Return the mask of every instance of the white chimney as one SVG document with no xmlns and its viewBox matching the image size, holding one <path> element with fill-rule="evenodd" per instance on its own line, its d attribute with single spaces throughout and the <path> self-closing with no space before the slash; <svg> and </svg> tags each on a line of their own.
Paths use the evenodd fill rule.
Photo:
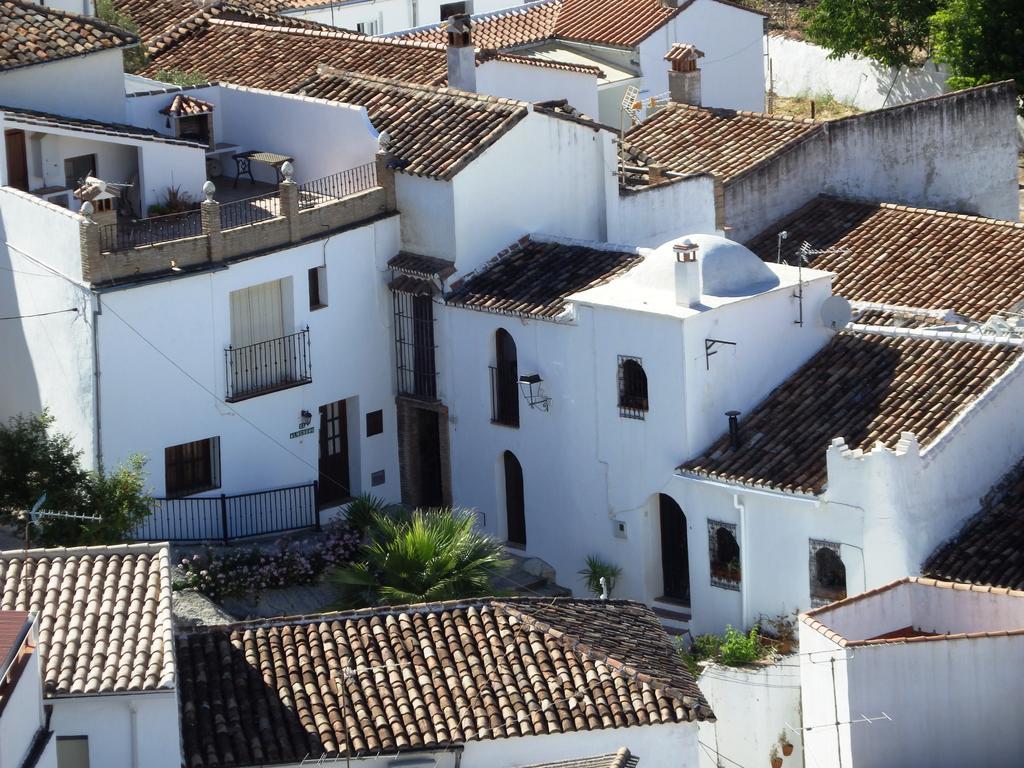
<svg viewBox="0 0 1024 768">
<path fill-rule="evenodd" d="M 669 88 L 669 97 L 672 102 L 697 106 L 701 106 L 701 73 L 696 61 L 705 55 L 693 45 L 676 43 L 663 58 L 671 64 L 668 74 Z"/>
<path fill-rule="evenodd" d="M 476 64 L 475 49 L 472 41 L 471 20 L 469 14 L 455 14 L 447 19 L 447 57 L 448 87 L 465 91 L 476 92 Z"/>
<path fill-rule="evenodd" d="M 701 282 L 700 267 L 697 257 L 698 246 L 688 239 L 673 245 L 673 250 L 676 256 L 675 275 L 676 303 L 681 306 L 687 306 L 691 307 L 700 303 L 701 299 Z"/>
</svg>

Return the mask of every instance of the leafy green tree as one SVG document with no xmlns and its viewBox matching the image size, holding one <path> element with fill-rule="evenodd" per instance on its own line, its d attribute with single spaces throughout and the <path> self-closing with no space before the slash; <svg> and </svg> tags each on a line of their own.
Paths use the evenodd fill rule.
<svg viewBox="0 0 1024 768">
<path fill-rule="evenodd" d="M 84 470 L 80 462 L 81 452 L 74 448 L 70 436 L 53 430 L 54 418 L 45 410 L 38 414 L 16 416 L 0 428 L 0 522 L 15 525 L 23 533 L 27 524 L 25 514 L 45 492 L 46 498 L 43 508 L 47 510 L 77 513 L 100 518 L 95 522 L 44 517 L 43 524 L 28 531 L 33 543 L 48 545 L 66 545 L 114 543 L 125 540 L 150 512 L 151 499 L 145 491 L 144 460 L 136 455 L 110 472 Z"/>
<path fill-rule="evenodd" d="M 484 596 L 492 593 L 491 579 L 508 564 L 499 542 L 474 530 L 472 516 L 451 508 L 417 511 L 407 515 L 394 515 L 384 511 L 375 512 L 367 529 L 367 540 L 356 562 L 333 572 L 328 578 L 336 589 L 343 608 L 439 601 Z"/>
<path fill-rule="evenodd" d="M 947 64 L 952 74 L 948 82 L 954 88 L 962 88 L 1009 79 L 1016 80 L 1018 92 L 1024 94 L 1024 0 L 944 0 L 942 8 L 935 13 L 932 23 L 935 58 Z"/>
<path fill-rule="evenodd" d="M 212 79 L 198 72 L 187 72 L 183 70 L 171 68 L 173 69 L 159 69 L 152 78 L 162 82 L 183 87 L 187 87 L 206 84 Z"/>
<path fill-rule="evenodd" d="M 807 25 L 807 35 L 813 41 L 831 50 L 830 58 L 838 58 L 848 54 L 870 57 L 888 66 L 898 67 L 920 62 L 928 46 L 930 31 L 930 18 L 938 8 L 939 0 L 822 0 L 818 5 L 803 12 Z"/>
<path fill-rule="evenodd" d="M 139 36 L 138 26 L 127 11 L 119 9 L 113 0 L 95 0 L 95 13 L 100 20 L 129 32 L 137 37 Z M 137 72 L 143 68 L 148 60 L 144 45 L 141 41 L 137 46 L 129 48 L 123 50 L 124 68 L 126 72 Z"/>
</svg>

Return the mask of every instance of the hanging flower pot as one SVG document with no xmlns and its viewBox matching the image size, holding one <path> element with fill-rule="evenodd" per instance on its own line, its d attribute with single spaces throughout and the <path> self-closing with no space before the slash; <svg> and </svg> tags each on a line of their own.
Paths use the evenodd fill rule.
<svg viewBox="0 0 1024 768">
<path fill-rule="evenodd" d="M 782 749 L 782 753 L 784 757 L 789 757 L 794 752 L 794 746 L 789 740 L 784 729 L 780 734 L 779 739 L 779 743 Z"/>
<path fill-rule="evenodd" d="M 773 744 L 770 751 L 770 758 L 771 768 L 781 768 L 783 763 L 783 758 L 779 754 L 778 746 Z"/>
</svg>

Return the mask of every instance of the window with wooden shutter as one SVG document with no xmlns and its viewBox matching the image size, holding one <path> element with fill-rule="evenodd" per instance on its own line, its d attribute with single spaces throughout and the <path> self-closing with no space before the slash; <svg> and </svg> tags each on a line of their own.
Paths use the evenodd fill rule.
<svg viewBox="0 0 1024 768">
<path fill-rule="evenodd" d="M 220 461 L 219 436 L 165 448 L 165 476 L 166 496 L 171 497 L 189 495 L 220 487 Z"/>
</svg>

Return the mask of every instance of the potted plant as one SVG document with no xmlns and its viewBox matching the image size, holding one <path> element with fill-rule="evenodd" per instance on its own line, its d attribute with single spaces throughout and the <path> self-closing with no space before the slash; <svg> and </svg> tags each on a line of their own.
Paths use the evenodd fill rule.
<svg viewBox="0 0 1024 768">
<path fill-rule="evenodd" d="M 778 745 L 773 744 L 770 751 L 770 760 L 772 768 L 781 768 L 784 759 L 779 754 Z"/>
<path fill-rule="evenodd" d="M 601 578 L 604 577 L 609 597 L 615 586 L 616 580 L 621 574 L 621 568 L 611 563 L 607 562 L 595 555 L 589 555 L 586 559 L 586 567 L 577 573 L 585 579 L 588 590 L 597 597 L 601 597 L 604 591 L 601 585 Z"/>
<path fill-rule="evenodd" d="M 783 757 L 788 757 L 793 753 L 794 747 L 792 743 L 789 740 L 785 730 L 780 733 L 779 740 L 782 750 Z"/>
</svg>

